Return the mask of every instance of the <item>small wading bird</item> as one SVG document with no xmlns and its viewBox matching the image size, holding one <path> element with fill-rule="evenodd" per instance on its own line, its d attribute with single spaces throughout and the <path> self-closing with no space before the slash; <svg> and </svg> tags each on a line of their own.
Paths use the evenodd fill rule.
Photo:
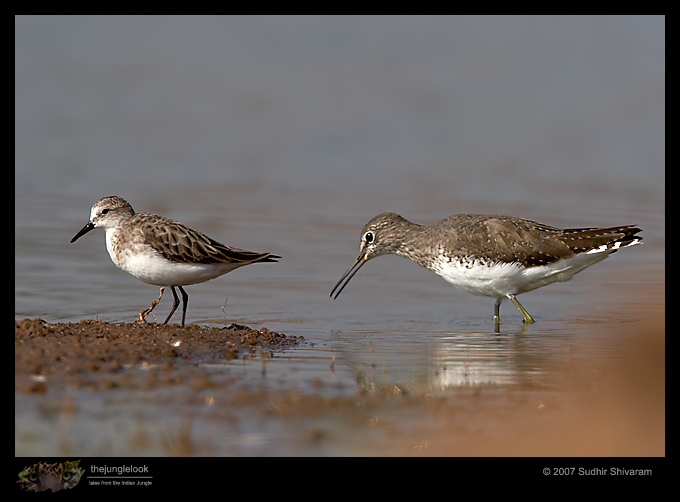
<svg viewBox="0 0 680 502">
<path fill-rule="evenodd" d="M 161 286 L 159 298 L 148 308 L 140 312 L 138 322 L 143 322 L 161 300 L 165 287 L 171 287 L 174 299 L 173 307 L 163 324 L 167 324 L 179 305 L 179 300 L 175 288 L 179 288 L 183 303 L 181 326 L 185 325 L 188 296 L 182 286 L 201 283 L 220 276 L 245 265 L 260 262 L 276 262 L 279 256 L 268 253 L 256 253 L 226 246 L 195 230 L 191 229 L 179 222 L 157 215 L 135 212 L 128 202 L 119 197 L 109 196 L 101 199 L 92 206 L 89 222 L 70 240 L 71 244 L 94 228 L 103 228 L 106 232 L 106 244 L 109 255 L 116 266 L 148 284 Z"/>
<path fill-rule="evenodd" d="M 642 238 L 635 235 L 642 230 L 632 225 L 601 228 L 583 228 L 561 229 L 524 219 L 498 215 L 466 214 L 453 215 L 430 226 L 415 224 L 394 213 L 384 213 L 375 217 L 365 225 L 361 233 L 360 254 L 331 291 L 337 298 L 356 272 L 369 260 L 380 255 L 393 254 L 405 257 L 439 275 L 452 284 L 472 294 L 495 298 L 494 320 L 497 331 L 500 320 L 500 305 L 503 298 L 510 299 L 522 315 L 526 325 L 535 321 L 515 296 L 558 281 L 568 281 L 573 275 L 602 260 L 617 250 L 640 243 Z"/>
</svg>

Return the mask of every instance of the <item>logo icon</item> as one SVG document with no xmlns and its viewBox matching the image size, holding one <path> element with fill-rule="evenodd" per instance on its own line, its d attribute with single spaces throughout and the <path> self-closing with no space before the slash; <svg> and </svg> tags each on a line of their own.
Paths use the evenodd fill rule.
<svg viewBox="0 0 680 502">
<path fill-rule="evenodd" d="M 75 487 L 79 482 L 85 469 L 79 467 L 80 459 L 73 461 L 66 461 L 62 463 L 55 463 L 51 464 L 40 462 L 27 467 L 18 474 L 19 479 L 18 482 L 23 490 L 37 492 L 49 490 L 54 492 Z"/>
</svg>

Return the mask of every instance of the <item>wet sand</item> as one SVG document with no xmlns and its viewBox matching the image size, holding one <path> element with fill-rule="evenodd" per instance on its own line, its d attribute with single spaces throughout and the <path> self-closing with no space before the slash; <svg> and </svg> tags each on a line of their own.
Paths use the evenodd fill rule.
<svg viewBox="0 0 680 502">
<path fill-rule="evenodd" d="M 663 322 L 645 324 L 631 343 L 630 353 L 595 382 L 577 382 L 570 389 L 481 385 L 435 391 L 374 382 L 367 376 L 357 379 L 357 388 L 346 395 L 332 396 L 320 389 L 275 389 L 270 386 L 252 386 L 223 371 L 210 371 L 211 364 L 258 357 L 264 372 L 268 360 L 287 350 L 305 343 L 305 339 L 237 325 L 217 328 L 106 323 L 88 320 L 77 323 L 51 324 L 38 319 L 15 321 L 15 407 L 35 406 L 41 421 L 53 424 L 54 439 L 15 437 L 15 455 L 31 455 L 31 445 L 55 455 L 315 455 L 484 456 L 665 456 L 665 343 Z M 104 421 L 100 407 L 139 416 L 128 429 L 115 431 L 78 427 Z"/>
<path fill-rule="evenodd" d="M 92 389 L 110 388 L 134 384 L 128 375 L 144 370 L 156 369 L 172 373 L 174 382 L 191 382 L 196 368 L 200 364 L 266 355 L 303 342 L 303 337 L 289 336 L 269 331 L 266 327 L 256 330 L 246 326 L 234 324 L 224 328 L 213 328 L 194 325 L 181 326 L 150 323 L 111 323 L 89 320 L 73 323 L 50 324 L 41 319 L 15 321 L 15 375 L 18 388 L 26 392 L 44 392 L 45 380 L 34 376 L 48 376 L 52 379 L 66 379 L 70 385 L 83 386 Z"/>
</svg>

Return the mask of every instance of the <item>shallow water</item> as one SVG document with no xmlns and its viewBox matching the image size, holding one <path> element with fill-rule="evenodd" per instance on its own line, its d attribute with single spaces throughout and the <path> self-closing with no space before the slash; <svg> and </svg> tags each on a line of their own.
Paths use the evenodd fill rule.
<svg viewBox="0 0 680 502">
<path fill-rule="evenodd" d="M 327 399 L 392 388 L 424 395 L 481 385 L 564 390 L 577 379 L 596 378 L 598 363 L 614 359 L 623 348 L 616 335 L 647 309 L 664 309 L 665 258 L 663 18 L 655 18 L 186 18 L 82 18 L 20 17 L 16 19 L 15 319 L 40 317 L 52 323 L 89 319 L 132 322 L 159 292 L 115 268 L 106 253 L 103 233 L 95 230 L 72 245 L 68 241 L 87 221 L 91 204 L 104 195 L 124 196 L 136 210 L 173 217 L 229 245 L 282 255 L 280 263 L 251 265 L 212 281 L 189 287 L 187 322 L 212 325 L 239 323 L 305 337 L 308 343 L 267 360 L 236 361 L 208 370 L 228 374 L 249 388 L 302 393 Z M 621 251 L 566 283 L 552 285 L 519 298 L 537 322 L 525 328 L 511 303 L 503 303 L 501 334 L 493 334 L 493 300 L 466 294 L 402 257 L 381 257 L 364 266 L 336 301 L 329 298 L 330 290 L 356 256 L 361 226 L 382 211 L 393 211 L 419 223 L 431 223 L 457 212 L 507 213 L 562 227 L 635 224 L 643 228 L 644 245 Z M 249 430 L 237 416 L 234 431 L 225 431 L 216 454 L 343 454 L 361 451 L 338 446 L 296 446 L 284 440 L 288 421 Z M 17 455 L 32 450 L 21 424 L 51 428 L 36 410 L 40 396 L 18 397 L 15 418 Z M 112 416 L 110 435 L 147 428 L 159 411 L 130 405 L 138 420 Z M 74 418 L 83 432 L 100 430 L 82 400 L 83 415 Z M 134 399 L 113 395 L 90 397 L 97 405 Z M 171 306 L 170 294 L 155 309 L 161 321 Z M 211 418 L 198 414 L 191 428 Z M 92 454 L 107 454 L 106 440 Z"/>
</svg>

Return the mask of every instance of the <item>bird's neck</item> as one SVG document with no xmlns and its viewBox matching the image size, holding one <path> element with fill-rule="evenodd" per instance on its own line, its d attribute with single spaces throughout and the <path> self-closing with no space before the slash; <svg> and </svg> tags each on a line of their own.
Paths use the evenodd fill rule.
<svg viewBox="0 0 680 502">
<path fill-rule="evenodd" d="M 427 249 L 423 246 L 424 240 L 427 234 L 427 230 L 429 227 L 411 222 L 407 220 L 403 220 L 399 227 L 394 239 L 393 253 L 407 258 L 421 265 L 426 267 L 429 261 Z"/>
</svg>

